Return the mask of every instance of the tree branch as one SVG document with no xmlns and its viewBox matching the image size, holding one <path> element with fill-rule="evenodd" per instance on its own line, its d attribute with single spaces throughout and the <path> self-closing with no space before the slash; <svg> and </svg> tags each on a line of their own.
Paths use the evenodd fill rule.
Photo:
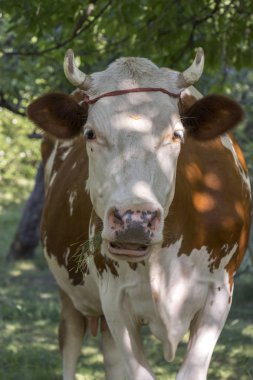
<svg viewBox="0 0 253 380">
<path fill-rule="evenodd" d="M 20 107 L 12 104 L 9 102 L 4 98 L 4 95 L 1 91 L 0 93 L 0 107 L 4 108 L 14 113 L 15 114 L 25 117 L 27 113 L 20 111 Z"/>
<path fill-rule="evenodd" d="M 188 49 L 193 46 L 194 36 L 195 32 L 198 26 L 206 21 L 211 18 L 219 11 L 221 3 L 221 0 L 216 0 L 214 9 L 211 12 L 204 16 L 200 18 L 194 18 L 193 21 L 190 17 L 188 20 L 184 21 L 184 24 L 187 23 L 191 22 L 192 26 L 192 28 L 189 37 L 179 52 L 172 57 L 172 65 L 173 65 L 179 62 L 182 58 L 184 54 L 186 49 Z"/>
<path fill-rule="evenodd" d="M 63 41 L 55 44 L 55 45 L 49 48 L 43 50 L 37 51 L 17 51 L 7 52 L 3 50 L 2 53 L 6 56 L 17 56 L 15 55 L 24 56 L 40 56 L 52 51 L 57 50 L 65 46 L 75 39 L 77 37 L 87 30 L 98 20 L 111 4 L 112 0 L 109 0 L 104 7 L 100 10 L 96 16 L 85 25 L 80 27 L 78 24 L 78 22 L 82 23 L 82 26 L 88 19 L 88 15 L 82 16 L 82 18 L 78 20 L 78 21 L 72 33 L 71 37 L 70 37 Z"/>
</svg>

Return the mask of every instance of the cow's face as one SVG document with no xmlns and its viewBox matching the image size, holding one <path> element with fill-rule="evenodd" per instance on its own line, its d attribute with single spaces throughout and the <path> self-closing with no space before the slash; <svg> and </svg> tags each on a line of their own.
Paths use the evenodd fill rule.
<svg viewBox="0 0 253 380">
<path fill-rule="evenodd" d="M 29 106 L 28 113 L 31 119 L 43 129 L 58 138 L 70 138 L 80 133 L 85 134 L 89 161 L 89 176 L 87 184 L 95 212 L 103 222 L 102 240 L 103 253 L 113 258 L 135 261 L 142 260 L 161 246 L 163 239 L 163 224 L 174 196 L 177 161 L 185 135 L 189 134 L 194 138 L 205 140 L 215 137 L 236 125 L 243 115 L 240 108 L 235 102 L 220 96 L 210 96 L 199 100 L 195 99 L 189 104 L 185 103 L 183 92 L 180 98 L 180 112 L 179 108 L 179 98 L 171 96 L 160 91 L 147 91 L 116 94 L 99 98 L 110 91 L 138 88 L 165 88 L 175 94 L 180 93 L 180 88 L 187 87 L 186 79 L 190 83 L 200 75 L 203 67 L 203 53 L 200 49 L 192 66 L 182 74 L 158 68 L 149 61 L 142 59 L 125 59 L 117 61 L 104 72 L 95 74 L 88 78 L 74 66 L 72 54 L 68 53 L 65 69 L 73 83 L 81 83 L 87 87 L 86 92 L 91 99 L 100 98 L 95 102 L 77 104 L 70 96 L 62 94 L 50 94 L 40 98 Z"/>
<path fill-rule="evenodd" d="M 84 129 L 84 133 L 86 137 L 89 160 L 89 173 L 88 186 L 95 211 L 103 221 L 103 232 L 104 248 L 109 254 L 132 259 L 142 258 L 151 250 L 153 246 L 162 243 L 163 221 L 168 212 L 174 193 L 177 160 L 184 134 L 184 128 L 181 122 L 177 104 L 178 100 L 158 92 L 150 93 L 143 92 L 105 98 L 90 107 L 88 119 Z"/>
</svg>

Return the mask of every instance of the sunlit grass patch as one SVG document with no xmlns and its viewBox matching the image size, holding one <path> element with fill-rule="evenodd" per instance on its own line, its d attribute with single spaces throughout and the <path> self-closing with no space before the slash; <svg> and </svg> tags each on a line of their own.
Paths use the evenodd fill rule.
<svg viewBox="0 0 253 380">
<path fill-rule="evenodd" d="M 5 350 L 5 356 L 0 358 L 0 379 L 11 380 L 23 379 L 26 380 L 58 380 L 62 379 L 59 364 L 60 359 L 57 353 L 48 352 L 45 345 L 44 351 L 43 349 L 38 350 L 33 347 L 25 345 L 16 352 L 12 350 Z"/>
<path fill-rule="evenodd" d="M 0 358 L 0 379 L 11 380 L 15 380 L 19 378 L 26 380 L 46 380 L 50 379 L 61 380 L 61 360 L 58 348 L 57 338 L 57 329 L 59 314 L 58 296 L 55 284 L 46 266 L 41 270 L 36 267 L 36 262 L 31 262 L 27 261 L 1 266 L 0 274 L 2 282 L 0 290 L 0 327 L 1 331 Z M 40 293 L 43 295 L 50 294 L 50 297 L 41 297 Z"/>
<path fill-rule="evenodd" d="M 251 325 L 247 325 L 244 329 L 243 327 L 242 334 L 250 337 L 253 339 L 253 322 Z"/>
</svg>

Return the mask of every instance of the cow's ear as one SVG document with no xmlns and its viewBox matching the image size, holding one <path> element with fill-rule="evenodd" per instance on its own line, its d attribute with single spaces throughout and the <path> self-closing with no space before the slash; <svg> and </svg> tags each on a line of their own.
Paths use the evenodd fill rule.
<svg viewBox="0 0 253 380">
<path fill-rule="evenodd" d="M 181 118 L 188 135 L 198 140 L 209 140 L 218 136 L 235 127 L 238 123 L 242 121 L 244 114 L 242 109 L 238 103 L 224 96 L 216 95 L 209 95 L 198 100 L 191 105 L 188 109 L 184 109 L 181 113 Z"/>
<path fill-rule="evenodd" d="M 27 111 L 28 117 L 40 128 L 55 138 L 64 139 L 69 139 L 74 137 L 81 133 L 83 127 L 86 122 L 88 113 L 88 105 L 85 104 L 81 106 L 69 95 L 62 93 L 50 93 L 40 97 L 34 101 L 28 106 Z"/>
</svg>

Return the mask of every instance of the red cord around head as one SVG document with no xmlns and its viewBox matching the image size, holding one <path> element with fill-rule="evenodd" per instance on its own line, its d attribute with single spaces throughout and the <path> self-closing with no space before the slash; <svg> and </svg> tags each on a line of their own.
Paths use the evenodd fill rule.
<svg viewBox="0 0 253 380">
<path fill-rule="evenodd" d="M 144 92 L 161 92 L 175 98 L 179 98 L 181 93 L 182 92 L 177 93 L 173 93 L 162 88 L 131 88 L 133 89 L 117 90 L 111 92 L 105 93 L 95 98 L 91 99 L 85 94 L 83 102 L 87 104 L 93 104 L 95 103 L 102 98 L 107 97 L 122 95 L 129 93 Z"/>
</svg>

